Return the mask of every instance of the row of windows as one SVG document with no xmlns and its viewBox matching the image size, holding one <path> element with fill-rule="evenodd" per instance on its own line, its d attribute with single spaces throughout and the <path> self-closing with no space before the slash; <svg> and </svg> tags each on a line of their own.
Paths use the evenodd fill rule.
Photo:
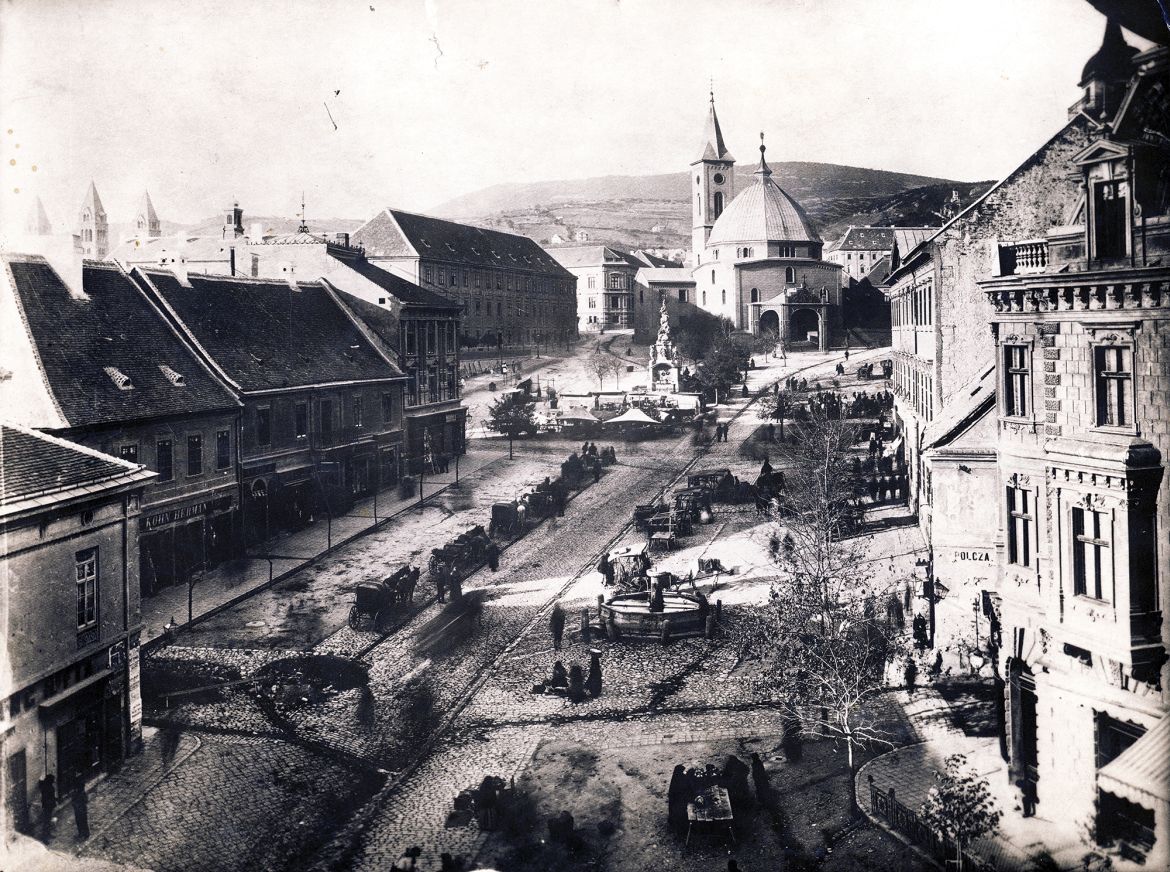
<svg viewBox="0 0 1170 872">
<path fill-rule="evenodd" d="M 546 277 L 535 277 L 507 272 L 485 271 L 449 268 L 430 264 L 423 264 L 423 277 L 425 281 L 444 286 L 470 288 L 493 287 L 498 290 L 548 291 L 555 290 L 566 291 L 569 286 L 563 282 L 558 282 Z"/>
<path fill-rule="evenodd" d="M 906 360 L 896 359 L 894 363 L 893 380 L 894 393 L 909 403 L 920 417 L 928 421 L 933 419 L 934 407 L 933 378 L 932 373 L 913 367 Z"/>
<path fill-rule="evenodd" d="M 907 326 L 933 326 L 933 286 L 928 282 L 894 299 L 891 308 L 892 323 L 894 327 Z"/>
<path fill-rule="evenodd" d="M 1101 345 L 1092 347 L 1094 396 L 1094 426 L 1132 428 L 1135 424 L 1132 354 L 1132 347 L 1127 345 Z M 1032 416 L 1031 346 L 1024 344 L 1004 344 L 1001 348 L 1001 381 L 1003 393 L 1002 411 L 1006 417 L 1025 418 Z"/>
<path fill-rule="evenodd" d="M 408 369 L 407 402 L 411 406 L 459 398 L 458 366 L 452 363 L 444 367 L 432 363 L 425 367 L 412 367 Z"/>
<path fill-rule="evenodd" d="M 1073 583 L 1074 594 L 1102 601 L 1110 601 L 1112 597 L 1113 568 L 1111 547 L 1112 543 L 1112 523 L 1107 513 L 1077 506 L 1071 510 L 1071 536 Z M 1034 568 L 1036 564 L 1036 528 L 1035 495 L 1030 489 L 1010 486 L 1006 490 L 1008 526 L 1007 530 L 1008 560 L 1010 564 L 1024 568 Z"/>
<path fill-rule="evenodd" d="M 631 282 L 631 276 L 621 273 L 608 273 L 607 286 L 609 290 L 629 290 Z M 595 289 L 597 286 L 597 276 L 592 275 L 587 277 L 587 289 Z"/>
<path fill-rule="evenodd" d="M 173 439 L 157 439 L 155 446 L 155 470 L 158 474 L 158 481 L 163 482 L 173 481 L 175 474 L 175 451 Z M 187 477 L 199 477 L 204 471 L 204 450 L 202 434 L 191 434 L 186 437 L 185 471 Z M 232 464 L 231 437 L 229 430 L 220 430 L 216 432 L 215 448 L 215 469 L 220 471 L 230 468 Z M 139 449 L 138 442 L 121 444 L 118 449 L 120 457 L 135 463 L 139 462 Z"/>
<path fill-rule="evenodd" d="M 447 354 L 453 356 L 456 352 L 456 321 L 402 321 L 402 332 L 403 354 L 411 356 L 421 353 L 427 355 Z"/>
</svg>

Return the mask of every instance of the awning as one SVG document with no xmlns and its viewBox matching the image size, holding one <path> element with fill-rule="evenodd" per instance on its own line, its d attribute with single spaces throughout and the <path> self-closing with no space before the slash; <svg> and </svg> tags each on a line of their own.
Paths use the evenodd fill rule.
<svg viewBox="0 0 1170 872">
<path fill-rule="evenodd" d="M 640 424 L 656 424 L 657 422 L 640 409 L 636 407 L 633 407 L 620 415 L 606 422 L 608 424 L 627 424 L 631 423 Z"/>
<path fill-rule="evenodd" d="M 1121 754 L 1098 772 L 1098 787 L 1134 802 L 1148 806 L 1153 801 L 1170 802 L 1170 716 L 1165 716 Z"/>
<path fill-rule="evenodd" d="M 72 685 L 60 692 L 41 701 L 38 707 L 40 711 L 45 712 L 50 710 L 82 690 L 108 678 L 114 673 L 114 668 L 106 668 Z"/>
</svg>

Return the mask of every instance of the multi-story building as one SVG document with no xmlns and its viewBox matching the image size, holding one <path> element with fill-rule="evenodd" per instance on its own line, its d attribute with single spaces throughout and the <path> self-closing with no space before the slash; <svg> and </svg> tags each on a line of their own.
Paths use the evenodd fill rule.
<svg viewBox="0 0 1170 872">
<path fill-rule="evenodd" d="M 0 283 L 0 323 L 5 324 L 5 365 L 12 375 L 0 381 L 0 405 L 14 422 L 46 430 L 110 455 L 143 464 L 158 473 L 145 488 L 137 538 L 142 550 L 142 591 L 146 596 L 169 584 L 188 582 L 192 575 L 238 554 L 237 430 L 241 404 L 224 381 L 216 377 L 175 335 L 159 312 L 116 264 L 86 260 L 77 285 L 71 287 L 43 256 L 4 255 L 4 281 Z"/>
<path fill-rule="evenodd" d="M 842 286 L 847 287 L 851 281 L 861 282 L 883 258 L 891 257 L 895 251 L 905 255 L 936 231 L 938 227 L 892 227 L 856 226 L 850 225 L 843 237 L 826 248 L 824 259 L 842 266 L 841 276 Z"/>
<path fill-rule="evenodd" d="M 997 239 L 1037 237 L 1067 222 L 1081 195 L 1078 182 L 1068 176 L 1068 159 L 1087 145 L 1095 122 L 1077 114 L 1052 138 L 1000 182 L 908 253 L 904 251 L 886 283 L 890 300 L 894 370 L 895 418 L 903 438 L 910 477 L 909 505 L 917 511 L 931 504 L 931 487 L 922 462 L 925 427 L 954 402 L 964 402 L 992 361 L 992 343 L 986 327 L 989 313 L 986 301 L 978 282 L 995 274 Z M 984 447 L 992 449 L 991 439 Z"/>
<path fill-rule="evenodd" d="M 361 246 L 370 262 L 425 289 L 454 300 L 462 306 L 460 343 L 465 347 L 537 346 L 568 343 L 577 336 L 577 319 L 575 277 L 530 238 L 466 225 L 387 207 L 352 234 L 353 243 Z"/>
<path fill-rule="evenodd" d="M 458 456 L 465 452 L 466 407 L 462 404 L 459 380 L 459 304 L 368 263 L 360 251 L 336 249 L 334 255 L 344 269 L 331 271 L 325 282 L 339 291 L 338 298 L 395 358 L 406 379 L 404 398 L 406 468 L 415 473 L 431 464 L 437 456 Z"/>
<path fill-rule="evenodd" d="M 581 333 L 596 333 L 609 329 L 627 329 L 634 326 L 635 288 L 636 275 L 645 264 L 633 255 L 602 245 L 552 247 L 547 251 L 559 264 L 576 277 L 578 329 Z"/>
<path fill-rule="evenodd" d="M 137 533 L 144 487 L 154 475 L 142 466 L 34 430 L 0 423 L 0 453 L 5 466 L 0 481 L 0 626 L 4 640 L 0 650 L 0 760 L 0 856 L 16 831 L 28 833 L 47 811 L 40 807 L 40 779 L 51 774 L 61 797 L 73 787 L 115 767 L 141 745 L 141 714 L 139 636 L 142 629 L 139 600 Z"/>
<path fill-rule="evenodd" d="M 1010 778 L 1038 796 L 1038 814 L 1074 825 L 1089 825 L 1100 840 L 1121 846 L 1120 857 L 1152 869 L 1170 867 L 1170 621 L 1166 621 L 1170 592 L 1170 485 L 1164 472 L 1170 441 L 1170 207 L 1166 184 L 1166 147 L 1170 133 L 1165 107 L 1170 62 L 1165 46 L 1135 55 L 1111 24 L 1102 51 L 1085 66 L 1085 98 L 1073 108 L 1085 121 L 1086 140 L 1053 169 L 1073 176 L 1076 196 L 1058 226 L 1001 232 L 993 251 L 1000 273 L 979 283 L 990 305 L 998 394 L 998 583 L 988 590 L 1002 629 L 1001 674 L 1006 677 Z"/>
<path fill-rule="evenodd" d="M 646 341 L 655 336 L 660 324 L 660 305 L 663 298 L 667 299 L 670 310 L 693 308 L 695 297 L 695 281 L 689 269 L 677 266 L 644 266 L 635 275 L 635 288 L 633 325 L 637 334 Z"/>
<path fill-rule="evenodd" d="M 239 444 L 242 525 L 247 544 L 268 540 L 278 529 L 294 529 L 323 516 L 332 517 L 347 510 L 355 499 L 396 482 L 401 458 L 403 375 L 389 355 L 376 346 L 323 282 L 304 283 L 190 274 L 183 279 L 169 271 L 138 268 L 132 274 L 145 295 L 161 309 L 176 332 L 219 379 L 228 384 L 244 405 Z"/>
</svg>

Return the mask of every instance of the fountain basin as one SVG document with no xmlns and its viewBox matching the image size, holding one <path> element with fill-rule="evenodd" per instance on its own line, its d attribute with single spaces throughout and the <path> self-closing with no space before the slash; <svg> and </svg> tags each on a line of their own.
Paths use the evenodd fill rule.
<svg viewBox="0 0 1170 872">
<path fill-rule="evenodd" d="M 650 610 L 651 593 L 648 591 L 616 595 L 600 607 L 606 623 L 612 615 L 618 631 L 624 635 L 660 637 L 663 621 L 670 619 L 672 635 L 703 634 L 707 608 L 697 597 L 682 593 L 668 592 L 663 595 L 664 610 L 655 613 Z"/>
</svg>

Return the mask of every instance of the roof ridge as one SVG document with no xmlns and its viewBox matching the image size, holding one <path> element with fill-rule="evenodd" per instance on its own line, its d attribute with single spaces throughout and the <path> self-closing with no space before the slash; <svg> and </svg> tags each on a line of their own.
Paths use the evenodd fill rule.
<svg viewBox="0 0 1170 872">
<path fill-rule="evenodd" d="M 136 464 L 121 458 L 110 455 L 79 443 L 74 442 L 4 419 L 0 419 L 0 428 L 9 428 L 17 431 L 104 461 L 108 461 L 132 471 L 146 468 L 144 464 Z"/>
</svg>

